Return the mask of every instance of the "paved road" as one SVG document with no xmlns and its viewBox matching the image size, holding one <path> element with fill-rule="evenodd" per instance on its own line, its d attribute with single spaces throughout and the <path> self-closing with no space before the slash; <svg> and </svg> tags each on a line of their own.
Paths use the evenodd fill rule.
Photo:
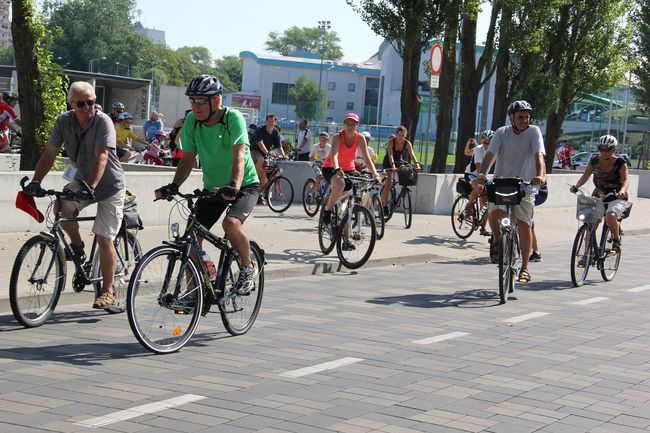
<svg viewBox="0 0 650 433">
<path fill-rule="evenodd" d="M 3 433 L 47 431 L 194 432 L 412 432 L 646 432 L 650 430 L 650 327 L 647 320 L 650 301 L 647 278 L 650 235 L 627 237 L 621 269 L 615 280 L 606 284 L 595 273 L 586 287 L 569 288 L 567 262 L 570 248 L 567 242 L 545 248 L 543 262 L 530 265 L 535 282 L 518 288 L 506 305 L 499 305 L 496 290 L 496 267 L 483 259 L 451 259 L 424 264 L 367 268 L 357 271 L 268 281 L 260 317 L 248 335 L 229 338 L 215 313 L 207 316 L 191 343 L 178 353 L 159 357 L 147 353 L 132 336 L 125 316 L 87 310 L 87 304 L 63 306 L 44 327 L 30 330 L 19 328 L 8 313 L 0 316 L 0 428 Z"/>
</svg>

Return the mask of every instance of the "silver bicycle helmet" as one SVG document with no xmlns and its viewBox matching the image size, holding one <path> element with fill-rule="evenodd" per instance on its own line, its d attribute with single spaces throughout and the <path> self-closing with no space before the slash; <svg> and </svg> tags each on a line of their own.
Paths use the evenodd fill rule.
<svg viewBox="0 0 650 433">
<path fill-rule="evenodd" d="M 490 140 L 492 139 L 494 135 L 494 131 L 492 130 L 486 130 L 481 133 L 481 139 L 485 139 Z"/>
<path fill-rule="evenodd" d="M 598 148 L 612 149 L 617 147 L 618 143 L 617 139 L 613 136 L 609 135 L 603 135 L 598 139 L 597 144 Z"/>
<path fill-rule="evenodd" d="M 519 100 L 512 103 L 511 103 L 507 110 L 507 114 L 510 115 L 520 111 L 525 111 L 532 112 L 532 108 L 531 106 L 527 101 L 523 100 Z"/>
<path fill-rule="evenodd" d="M 218 78 L 212 75 L 203 74 L 191 80 L 186 89 L 185 95 L 190 96 L 208 96 L 221 95 L 223 92 L 223 88 Z"/>
<path fill-rule="evenodd" d="M 118 109 L 123 110 L 125 108 L 124 104 L 118 101 L 114 102 L 112 105 L 113 110 L 114 109 Z"/>
</svg>

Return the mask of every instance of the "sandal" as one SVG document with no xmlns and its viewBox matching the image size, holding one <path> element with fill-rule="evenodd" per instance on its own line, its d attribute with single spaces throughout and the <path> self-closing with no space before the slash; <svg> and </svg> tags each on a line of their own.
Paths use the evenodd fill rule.
<svg viewBox="0 0 650 433">
<path fill-rule="evenodd" d="M 114 291 L 106 291 L 98 295 L 94 302 L 92 307 L 96 309 L 105 309 L 109 307 L 114 303 L 115 299 L 115 295 Z"/>
<path fill-rule="evenodd" d="M 490 249 L 490 259 L 492 263 L 497 263 L 499 259 L 499 254 L 498 243 L 494 242 L 494 240 L 492 236 L 489 241 Z"/>
<path fill-rule="evenodd" d="M 517 281 L 521 283 L 526 283 L 530 282 L 531 278 L 529 273 L 527 270 L 523 269 L 522 269 L 519 274 L 518 279 Z"/>
</svg>

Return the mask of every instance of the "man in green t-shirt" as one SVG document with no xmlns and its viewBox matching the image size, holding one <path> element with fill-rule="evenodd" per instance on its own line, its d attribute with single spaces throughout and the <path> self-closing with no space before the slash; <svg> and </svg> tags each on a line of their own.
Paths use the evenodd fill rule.
<svg viewBox="0 0 650 433">
<path fill-rule="evenodd" d="M 176 170 L 173 182 L 156 190 L 156 198 L 167 198 L 173 196 L 192 171 L 197 155 L 200 159 L 203 175 L 204 189 L 212 191 L 219 188 L 221 198 L 226 201 L 203 199 L 197 200 L 197 220 L 210 230 L 227 208 L 227 213 L 222 224 L 225 234 L 242 260 L 243 268 L 235 285 L 235 290 L 240 294 L 250 293 L 258 271 L 251 265 L 248 235 L 243 231 L 243 224 L 255 206 L 259 195 L 259 180 L 250 154 L 247 127 L 243 116 L 239 111 L 221 105 L 223 89 L 218 79 L 210 75 L 201 75 L 190 81 L 185 93 L 189 98 L 192 110 L 187 116 L 181 132 L 180 146 L 183 153 Z"/>
</svg>

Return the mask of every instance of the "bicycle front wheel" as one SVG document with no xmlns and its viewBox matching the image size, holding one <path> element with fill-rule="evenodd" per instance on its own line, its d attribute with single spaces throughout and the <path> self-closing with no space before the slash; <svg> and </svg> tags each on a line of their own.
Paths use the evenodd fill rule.
<svg viewBox="0 0 650 433">
<path fill-rule="evenodd" d="M 323 204 L 321 207 L 318 226 L 318 235 L 319 247 L 324 254 L 329 254 L 334 248 L 336 241 L 336 237 L 337 231 L 335 222 L 337 213 L 337 206 L 333 206 L 331 213 L 331 219 L 330 223 L 324 223 L 324 213 L 326 210 L 326 204 L 329 196 L 323 197 Z"/>
<path fill-rule="evenodd" d="M 512 240 L 512 234 L 507 230 L 503 230 L 499 240 L 499 290 L 500 304 L 506 304 L 508 293 L 514 286 L 513 272 L 511 270 L 511 265 L 513 261 L 512 250 L 513 243 Z"/>
<path fill-rule="evenodd" d="M 383 238 L 385 230 L 385 223 L 384 219 L 383 208 L 380 196 L 378 194 L 374 194 L 372 200 L 372 211 L 374 218 L 377 231 L 377 241 Z"/>
<path fill-rule="evenodd" d="M 235 251 L 231 249 L 226 254 L 223 265 L 223 272 L 220 281 L 223 297 L 218 300 L 218 305 L 224 326 L 229 333 L 234 336 L 245 334 L 252 326 L 259 312 L 264 290 L 264 260 L 263 252 L 256 243 L 250 242 L 250 259 L 257 272 L 257 276 L 252 289 L 248 294 L 242 295 L 236 294 L 233 289 L 242 268 L 241 260 Z"/>
<path fill-rule="evenodd" d="M 571 273 L 571 280 L 574 287 L 579 287 L 583 285 L 586 280 L 593 258 L 593 248 L 591 240 L 591 233 L 590 228 L 587 224 L 583 224 L 578 230 L 575 237 L 572 249 L 570 275 Z"/>
<path fill-rule="evenodd" d="M 475 207 L 471 206 L 468 213 L 466 211 L 468 200 L 468 196 L 464 195 L 459 195 L 455 200 L 452 206 L 451 215 L 451 222 L 454 233 L 461 239 L 465 239 L 469 238 L 475 229 L 474 221 L 475 217 Z"/>
<path fill-rule="evenodd" d="M 373 251 L 376 240 L 376 231 L 374 218 L 368 209 L 356 203 L 353 208 L 351 218 L 344 219 L 340 224 L 336 243 L 337 249 L 337 254 L 341 263 L 349 269 L 356 269 L 362 266 L 366 263 Z"/>
<path fill-rule="evenodd" d="M 129 279 L 137 263 L 141 258 L 143 254 L 141 246 L 135 235 L 127 230 L 126 237 L 126 242 L 122 233 L 118 234 L 114 242 L 114 247 L 116 251 L 116 266 L 113 284 L 115 295 L 115 302 L 109 307 L 104 310 L 110 313 L 123 313 L 126 309 L 126 302 Z M 92 258 L 92 271 L 91 276 L 96 296 L 101 292 L 102 284 L 102 278 L 99 249 L 95 247 L 95 252 Z"/>
<path fill-rule="evenodd" d="M 600 256 L 602 257 L 601 265 L 600 269 L 601 275 L 604 281 L 611 281 L 616 275 L 621 259 L 621 251 L 613 252 L 609 247 L 613 241 L 612 235 L 607 225 L 604 225 L 601 240 L 601 252 Z"/>
<path fill-rule="evenodd" d="M 63 254 L 54 240 L 44 236 L 39 235 L 29 239 L 20 250 L 15 260 L 10 278 L 9 295 L 12 312 L 17 321 L 22 325 L 29 328 L 41 326 L 52 314 L 58 302 L 61 293 L 65 287 L 66 269 Z"/>
<path fill-rule="evenodd" d="M 265 193 L 268 206 L 274 212 L 281 213 L 287 210 L 290 206 L 293 200 L 294 194 L 293 186 L 289 180 L 283 176 L 278 176 L 274 181 L 267 186 Z"/>
<path fill-rule="evenodd" d="M 203 296 L 200 273 L 195 263 L 191 260 L 182 261 L 180 249 L 163 245 L 150 250 L 136 266 L 129 283 L 127 295 L 127 313 L 130 326 L 136 338 L 146 349 L 159 354 L 174 352 L 182 348 L 191 338 L 198 326 L 203 305 Z"/>
<path fill-rule="evenodd" d="M 303 192 L 302 199 L 304 209 L 307 215 L 311 217 L 315 216 L 318 212 L 320 205 L 320 201 L 317 194 L 316 185 L 315 179 L 309 178 L 305 183 L 303 188 Z"/>
<path fill-rule="evenodd" d="M 410 228 L 412 224 L 412 209 L 411 192 L 407 189 L 403 197 L 403 207 L 405 226 L 406 230 Z"/>
</svg>

